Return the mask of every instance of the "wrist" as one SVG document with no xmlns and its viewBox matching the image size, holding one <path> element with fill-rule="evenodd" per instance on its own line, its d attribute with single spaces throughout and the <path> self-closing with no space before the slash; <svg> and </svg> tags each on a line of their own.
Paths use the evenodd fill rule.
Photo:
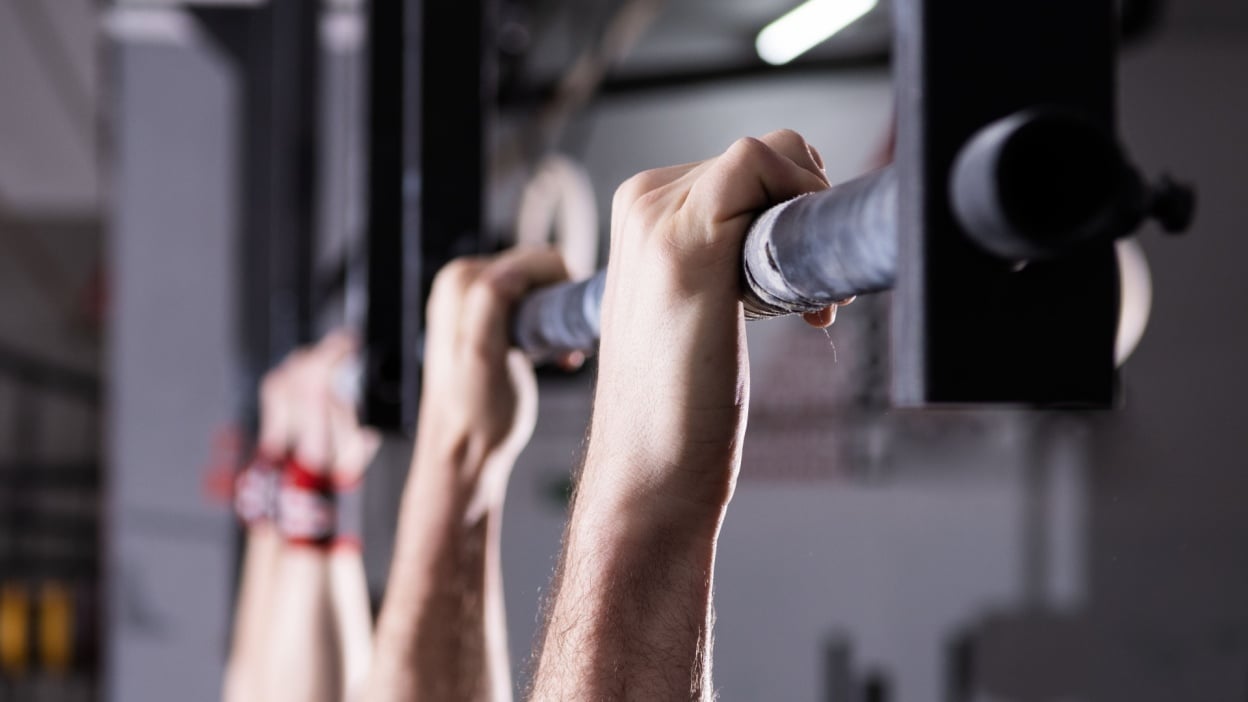
<svg viewBox="0 0 1248 702">
<path fill-rule="evenodd" d="M 509 441 L 511 435 L 510 420 L 503 422 L 489 415 L 493 408 L 481 406 L 480 402 L 466 402 L 461 396 L 449 396 L 445 393 L 434 392 L 421 398 L 421 407 L 435 409 L 422 409 L 417 427 L 414 459 L 423 463 L 457 466 L 470 473 L 500 459 L 514 462 L 523 447 L 523 441 L 513 447 Z"/>
<path fill-rule="evenodd" d="M 327 553 L 339 550 L 359 552 L 361 548 L 361 530 L 363 522 L 363 495 L 359 481 L 349 482 L 336 481 L 330 474 L 311 470 L 292 458 L 285 461 L 276 495 L 275 522 L 276 529 L 286 546 Z"/>
<path fill-rule="evenodd" d="M 419 515 L 419 519 L 426 524 L 435 523 L 469 525 L 492 513 L 500 511 L 504 500 L 507 481 L 513 461 L 483 449 L 482 442 L 467 433 L 427 433 L 422 431 L 418 437 L 404 497 L 404 511 Z"/>
</svg>

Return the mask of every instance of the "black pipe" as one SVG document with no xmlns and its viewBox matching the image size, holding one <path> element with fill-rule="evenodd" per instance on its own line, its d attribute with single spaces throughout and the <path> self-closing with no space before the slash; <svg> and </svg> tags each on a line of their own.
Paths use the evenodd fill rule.
<svg viewBox="0 0 1248 702">
<path fill-rule="evenodd" d="M 628 97 L 743 80 L 798 76 L 822 76 L 835 71 L 886 69 L 890 64 L 889 51 L 884 49 L 855 55 L 800 60 L 778 66 L 755 60 L 716 65 L 683 67 L 666 67 L 656 70 L 638 71 L 607 76 L 595 95 L 599 98 Z M 517 86 L 500 94 L 500 104 L 504 109 L 527 108 L 550 100 L 558 90 L 559 80 L 545 80 L 534 84 Z"/>
<path fill-rule="evenodd" d="M 91 405 L 98 404 L 101 393 L 101 384 L 99 378 L 89 373 L 47 362 L 8 346 L 0 345 L 0 378 L 7 378 L 35 389 L 68 395 Z"/>
<path fill-rule="evenodd" d="M 598 98 L 648 96 L 656 93 L 760 78 L 767 79 L 782 77 L 822 76 L 839 71 L 857 71 L 888 68 L 892 63 L 892 48 L 886 45 L 854 53 L 842 53 L 829 56 L 803 58 L 783 65 L 773 65 L 756 59 L 712 65 L 668 66 L 608 75 L 596 93 Z M 1166 16 L 1166 0 L 1123 0 L 1120 13 L 1120 42 L 1128 48 L 1156 33 Z M 558 78 L 549 77 L 505 87 L 500 94 L 500 106 L 504 109 L 527 109 L 552 99 L 558 90 Z"/>
</svg>

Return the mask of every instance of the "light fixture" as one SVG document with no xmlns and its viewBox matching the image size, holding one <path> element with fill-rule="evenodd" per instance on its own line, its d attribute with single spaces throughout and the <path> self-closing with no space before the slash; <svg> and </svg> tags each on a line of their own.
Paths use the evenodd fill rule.
<svg viewBox="0 0 1248 702">
<path fill-rule="evenodd" d="M 756 40 L 756 48 L 759 55 L 766 62 L 775 65 L 788 63 L 845 28 L 869 12 L 878 4 L 878 0 L 809 0 L 771 23 L 760 32 Z"/>
</svg>

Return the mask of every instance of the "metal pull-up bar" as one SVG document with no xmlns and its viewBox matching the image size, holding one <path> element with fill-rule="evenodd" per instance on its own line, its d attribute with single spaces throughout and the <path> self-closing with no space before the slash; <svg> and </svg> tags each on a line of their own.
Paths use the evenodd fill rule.
<svg viewBox="0 0 1248 702">
<path fill-rule="evenodd" d="M 1091 123 L 1065 111 L 1025 110 L 988 125 L 967 142 L 954 165 L 948 198 L 968 237 L 985 253 L 1006 266 L 1057 257 L 1088 243 L 1115 239 L 1133 232 L 1147 216 L 1155 216 L 1170 232 L 1186 229 L 1192 216 L 1192 191 L 1164 180 L 1156 189 L 1146 186 L 1113 139 Z M 765 210 L 754 222 L 745 239 L 742 258 L 743 298 L 747 318 L 758 319 L 819 310 L 845 298 L 891 289 L 898 270 L 898 178 L 891 166 L 821 192 L 805 195 Z M 599 334 L 599 314 L 606 274 L 602 270 L 588 280 L 541 289 L 520 302 L 512 322 L 514 344 L 536 358 L 548 358 L 566 351 L 595 349 Z"/>
</svg>

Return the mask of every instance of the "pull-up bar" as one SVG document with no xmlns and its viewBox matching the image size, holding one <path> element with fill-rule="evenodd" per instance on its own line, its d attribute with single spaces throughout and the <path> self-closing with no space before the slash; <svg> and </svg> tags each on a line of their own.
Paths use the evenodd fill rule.
<svg viewBox="0 0 1248 702">
<path fill-rule="evenodd" d="M 1112 240 L 1133 232 L 1148 215 L 1156 216 L 1170 232 L 1187 228 L 1192 214 L 1192 191 L 1165 181 L 1156 188 L 1147 187 L 1111 137 L 1076 115 L 1054 110 L 1029 110 L 1009 116 L 984 128 L 966 144 L 954 165 L 948 197 L 964 229 L 980 250 L 1007 265 L 1054 258 L 1089 243 Z M 745 239 L 742 261 L 744 302 L 747 318 L 758 319 L 819 310 L 845 298 L 891 289 L 898 270 L 898 181 L 893 167 L 887 167 L 831 189 L 802 196 L 766 210 L 755 220 Z M 513 320 L 513 342 L 538 359 L 573 350 L 590 351 L 597 345 L 605 271 L 583 281 L 554 286 L 533 293 L 520 304 Z"/>
</svg>

